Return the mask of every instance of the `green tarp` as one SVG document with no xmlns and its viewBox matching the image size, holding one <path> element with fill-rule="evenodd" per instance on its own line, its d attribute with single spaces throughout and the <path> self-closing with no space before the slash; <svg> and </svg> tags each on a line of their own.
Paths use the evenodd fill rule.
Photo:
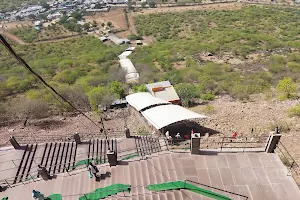
<svg viewBox="0 0 300 200">
<path fill-rule="evenodd" d="M 136 154 L 132 154 L 124 157 L 120 160 L 125 160 L 133 158 L 138 156 L 138 154 L 134 153 Z"/>
<path fill-rule="evenodd" d="M 47 197 L 49 198 L 47 199 L 52 200 L 62 200 L 62 195 L 60 194 L 53 194 Z"/>
<path fill-rule="evenodd" d="M 8 197 L 3 197 L 2 200 L 8 200 Z"/>
<path fill-rule="evenodd" d="M 180 181 L 175 181 L 177 182 L 164 182 L 166 183 L 148 185 L 146 188 L 151 191 L 160 191 L 169 190 L 182 189 L 186 189 L 199 194 L 212 198 L 218 200 L 231 200 L 231 199 L 227 197 L 220 194 L 218 194 L 202 188 L 200 188 L 196 186 L 195 185 Z"/>
<path fill-rule="evenodd" d="M 130 188 L 131 186 L 127 184 L 115 184 L 108 186 L 104 188 L 99 188 L 92 192 L 80 197 L 79 200 L 97 200 L 105 198 L 112 195 L 116 194 L 120 192 L 130 192 Z"/>
</svg>

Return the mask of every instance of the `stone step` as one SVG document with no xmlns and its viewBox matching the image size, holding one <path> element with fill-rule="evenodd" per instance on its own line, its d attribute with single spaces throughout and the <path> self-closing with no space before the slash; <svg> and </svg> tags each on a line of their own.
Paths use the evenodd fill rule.
<svg viewBox="0 0 300 200">
<path fill-rule="evenodd" d="M 167 168 L 167 164 L 165 160 L 165 156 L 159 156 L 158 159 L 159 159 L 159 163 L 161 168 L 161 172 L 163 177 L 163 182 L 169 182 L 170 180 L 170 176 Z"/>
<path fill-rule="evenodd" d="M 135 170 L 137 181 L 138 191 L 139 199 L 143 200 L 145 199 L 144 195 L 145 193 L 144 184 L 143 177 L 144 179 L 144 174 L 142 173 L 141 162 L 142 161 L 136 161 L 135 164 Z"/>
<path fill-rule="evenodd" d="M 179 190 L 174 190 L 174 196 L 176 200 L 183 200 L 182 192 Z"/>
<path fill-rule="evenodd" d="M 172 160 L 174 164 L 174 167 L 176 172 L 177 180 L 185 180 L 185 177 L 184 172 L 182 168 L 182 165 L 179 159 L 179 155 L 177 154 L 171 154 Z"/>
<path fill-rule="evenodd" d="M 137 182 L 137 178 L 136 175 L 137 177 L 135 166 L 135 162 L 130 162 L 129 164 L 130 176 L 130 180 L 132 189 L 131 190 L 132 196 L 137 196 L 138 194 Z"/>
</svg>

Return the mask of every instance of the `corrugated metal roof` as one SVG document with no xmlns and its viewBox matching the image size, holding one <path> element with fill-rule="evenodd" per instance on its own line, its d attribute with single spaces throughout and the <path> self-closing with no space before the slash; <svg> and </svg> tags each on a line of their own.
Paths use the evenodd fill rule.
<svg viewBox="0 0 300 200">
<path fill-rule="evenodd" d="M 161 105 L 170 104 L 170 103 L 164 100 L 157 98 L 153 97 L 150 93 L 143 92 L 141 93 L 136 93 L 126 96 L 126 99 L 129 104 L 137 110 L 139 111 L 144 109 L 150 106 L 157 105 Z"/>
<path fill-rule="evenodd" d="M 126 59 L 120 59 L 119 61 L 121 66 L 127 73 L 128 74 L 133 73 L 137 73 L 137 71 L 130 59 L 124 58 Z"/>
<path fill-rule="evenodd" d="M 163 82 L 159 82 L 148 84 L 146 86 L 147 90 L 154 96 L 165 100 L 167 101 L 171 101 L 180 100 L 180 99 L 177 93 L 174 88 L 169 81 L 161 81 Z M 151 89 L 156 88 L 158 88 L 161 87 L 161 90 L 159 91 L 155 91 L 155 92 Z"/>
<path fill-rule="evenodd" d="M 119 57 L 119 59 L 123 59 L 127 58 L 131 53 L 132 55 L 132 51 L 125 51 L 117 57 Z"/>
<path fill-rule="evenodd" d="M 160 98 L 167 101 L 173 101 L 180 100 L 180 99 L 173 86 L 171 86 L 164 88 L 162 91 L 154 92 L 154 96 L 158 98 Z"/>
<path fill-rule="evenodd" d="M 168 81 L 161 81 L 163 82 L 158 82 L 147 84 L 146 86 L 149 91 L 152 91 L 152 88 L 157 87 L 166 87 L 171 86 L 171 83 Z"/>
<path fill-rule="evenodd" d="M 168 105 L 162 105 L 151 108 L 148 109 L 142 112 L 142 114 L 152 125 L 158 129 L 160 129 L 174 123 L 185 120 L 199 118 L 207 118 L 206 116 L 193 112 L 183 107 L 177 105 L 173 105 L 172 104 Z"/>
</svg>

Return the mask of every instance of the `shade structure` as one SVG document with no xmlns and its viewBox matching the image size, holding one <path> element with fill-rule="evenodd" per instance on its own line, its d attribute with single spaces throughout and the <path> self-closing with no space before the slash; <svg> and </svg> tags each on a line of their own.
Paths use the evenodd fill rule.
<svg viewBox="0 0 300 200">
<path fill-rule="evenodd" d="M 140 111 L 148 107 L 156 105 L 161 105 L 170 104 L 169 102 L 152 96 L 150 93 L 144 92 L 140 92 L 142 93 L 136 93 L 126 96 L 126 99 L 128 103 L 138 111 Z"/>
<path fill-rule="evenodd" d="M 154 107 L 146 110 L 142 112 L 142 114 L 155 128 L 160 129 L 174 123 L 185 120 L 200 118 L 207 118 L 206 116 L 196 113 L 185 108 L 181 106 L 175 105 L 169 104 L 171 105 L 163 105 Z"/>
</svg>

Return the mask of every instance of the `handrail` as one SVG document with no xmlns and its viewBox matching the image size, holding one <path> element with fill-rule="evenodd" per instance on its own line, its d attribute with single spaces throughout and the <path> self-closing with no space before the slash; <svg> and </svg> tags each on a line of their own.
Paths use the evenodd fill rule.
<svg viewBox="0 0 300 200">
<path fill-rule="evenodd" d="M 197 184 L 207 187 L 213 189 L 228 193 L 236 195 L 242 197 L 246 198 L 246 200 L 250 197 L 244 195 L 233 192 L 232 192 L 218 188 L 204 184 L 194 181 L 188 179 L 184 180 L 186 181 Z"/>
<path fill-rule="evenodd" d="M 18 184 L 19 183 L 14 184 L 10 184 L 6 181 L 13 181 L 15 177 L 16 176 L 8 178 L 7 178 L 0 180 L 0 182 L 6 182 L 6 184 L 11 186 L 14 185 Z M 56 166 L 62 166 L 74 163 L 74 161 L 70 161 L 72 162 L 68 162 L 61 164 L 60 163 L 55 165 L 47 166 L 45 167 L 50 168 L 50 167 L 52 168 Z M 128 152 L 136 149 L 137 148 L 141 148 L 148 147 L 150 148 L 148 144 L 148 146 L 146 145 L 147 146 L 142 146 L 134 148 L 127 149 L 123 151 L 117 153 L 123 153 Z M 91 159 L 92 160 L 98 158 L 99 158 L 99 154 L 98 156 L 90 157 L 83 158 L 83 160 L 87 159 Z M 32 174 L 39 172 L 37 171 L 38 167 L 35 167 L 30 169 L 35 169 L 29 173 Z M 72 169 L 72 166 L 70 166 L 71 171 L 79 170 L 79 169 L 86 168 L 81 166 L 80 166 L 75 169 Z M 131 154 L 133 153 L 131 152 L 130 153 L 117 156 L 119 157 L 117 158 L 121 158 Z M 27 177 L 24 178 L 24 180 L 20 180 L 24 185 L 23 181 L 24 182 L 30 181 L 25 179 L 27 179 Z M 81 155 L 89 152 L 85 152 L 80 154 L 75 154 L 77 155 Z M 68 172 L 70 172 L 70 171 L 69 169 L 68 171 L 66 167 L 63 168 Z M 61 174 L 65 172 L 60 172 L 62 173 L 54 173 L 57 174 Z M 102 155 L 107 156 L 104 153 L 100 155 Z M 21 169 L 24 169 L 26 167 L 21 167 Z M 19 168 L 17 167 L 13 168 L 10 169 L 12 169 Z M 30 175 L 31 177 L 33 176 L 31 175 Z M 64 155 L 63 157 L 65 157 Z M 49 173 L 51 173 L 50 171 Z"/>
<path fill-rule="evenodd" d="M 280 140 L 276 147 L 275 151 L 278 155 L 282 162 L 288 169 L 288 173 L 292 173 L 291 174 L 293 178 L 297 184 L 300 189 L 300 167 L 293 157 L 282 143 Z M 291 172 L 293 171 L 294 173 Z"/>
</svg>

